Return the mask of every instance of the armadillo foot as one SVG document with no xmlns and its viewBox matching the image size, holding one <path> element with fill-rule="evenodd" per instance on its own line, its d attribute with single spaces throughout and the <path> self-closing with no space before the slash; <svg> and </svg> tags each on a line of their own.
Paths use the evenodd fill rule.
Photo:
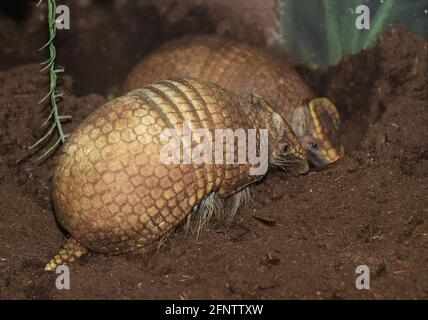
<svg viewBox="0 0 428 320">
<path fill-rule="evenodd" d="M 60 265 L 65 263 L 74 261 L 75 259 L 80 257 L 88 251 L 87 249 L 73 238 L 69 237 L 63 245 L 60 250 L 58 254 L 53 257 L 46 265 L 44 271 L 52 271 L 56 269 Z"/>
</svg>

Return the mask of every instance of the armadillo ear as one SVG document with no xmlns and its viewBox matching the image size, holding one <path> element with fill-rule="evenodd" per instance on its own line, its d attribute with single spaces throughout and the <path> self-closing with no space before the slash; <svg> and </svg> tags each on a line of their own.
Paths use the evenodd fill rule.
<svg viewBox="0 0 428 320">
<path fill-rule="evenodd" d="M 270 113 L 274 111 L 272 107 L 268 101 L 263 97 L 256 94 L 251 94 L 250 99 L 251 103 L 258 108 L 262 108 L 261 109 Z"/>
<path fill-rule="evenodd" d="M 277 128 L 282 128 L 285 122 L 283 118 L 278 113 L 273 111 L 271 114 L 271 120 L 274 125 Z"/>
<path fill-rule="evenodd" d="M 281 115 L 276 112 L 273 111 L 271 114 L 270 121 L 277 132 L 277 137 L 286 135 L 289 139 L 290 137 L 291 136 L 295 136 L 294 130 L 291 127 L 283 118 Z"/>
<path fill-rule="evenodd" d="M 293 113 L 291 121 L 291 126 L 294 132 L 298 137 L 302 137 L 308 134 L 310 129 L 310 123 L 309 118 L 308 109 L 305 105 L 300 107 L 296 108 Z"/>
<path fill-rule="evenodd" d="M 339 129 L 340 125 L 340 117 L 338 112 L 335 106 L 329 99 L 325 98 L 318 98 L 309 102 L 309 108 L 311 115 L 313 121 L 321 125 L 321 127 L 328 129 L 330 131 L 334 131 Z"/>
</svg>

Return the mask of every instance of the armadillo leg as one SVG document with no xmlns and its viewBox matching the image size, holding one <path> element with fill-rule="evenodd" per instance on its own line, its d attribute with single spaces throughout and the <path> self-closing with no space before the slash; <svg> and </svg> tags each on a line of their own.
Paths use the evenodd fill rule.
<svg viewBox="0 0 428 320">
<path fill-rule="evenodd" d="M 62 264 L 73 261 L 81 256 L 87 252 L 88 250 L 82 245 L 73 238 L 69 237 L 63 245 L 60 250 L 58 254 L 53 257 L 45 266 L 45 271 L 52 271 L 56 269 L 56 267 Z"/>
</svg>

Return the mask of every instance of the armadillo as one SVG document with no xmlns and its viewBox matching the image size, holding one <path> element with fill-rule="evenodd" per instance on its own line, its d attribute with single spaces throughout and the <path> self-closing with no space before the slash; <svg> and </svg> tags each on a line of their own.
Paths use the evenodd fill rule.
<svg viewBox="0 0 428 320">
<path fill-rule="evenodd" d="M 289 123 L 299 139 L 301 144 L 308 154 L 310 162 L 314 165 L 320 167 L 334 162 L 343 156 L 344 149 L 340 139 L 340 118 L 336 107 L 326 98 L 314 98 L 314 94 L 290 65 L 269 52 L 249 44 L 212 35 L 188 36 L 165 44 L 152 54 L 144 58 L 133 69 L 128 76 L 123 87 L 125 92 L 138 88 L 157 80 L 173 77 L 194 77 L 203 80 L 213 82 L 240 95 L 247 96 L 251 94 L 257 94 L 264 97 L 285 120 Z"/>
<path fill-rule="evenodd" d="M 260 147 L 258 156 L 266 156 L 267 165 L 275 165 L 296 174 L 307 172 L 309 167 L 306 155 L 293 131 L 262 97 L 255 95 L 249 101 L 215 84 L 188 78 L 163 80 L 132 91 L 103 105 L 82 122 L 71 135 L 59 153 L 53 175 L 52 197 L 58 222 L 69 233 L 69 237 L 58 254 L 47 264 L 45 270 L 54 270 L 57 265 L 71 261 L 89 251 L 108 254 L 121 254 L 143 250 L 191 216 L 201 216 L 203 220 L 216 215 L 221 219 L 231 219 L 222 215 L 228 213 L 233 215 L 251 185 L 260 181 L 266 172 L 251 172 L 256 165 L 247 161 L 236 162 L 239 152 L 233 149 L 231 162 L 222 162 L 223 156 L 231 146 L 235 148 L 239 141 L 224 139 L 220 141 L 220 160 L 184 163 L 184 159 L 198 146 L 197 139 L 185 144 L 180 142 L 180 152 L 175 161 L 165 160 L 164 148 L 171 142 L 164 141 L 166 130 L 176 130 L 182 138 L 186 135 L 184 123 L 194 132 L 201 129 L 213 134 L 220 129 L 235 131 L 264 130 L 268 143 L 264 152 Z M 261 131 L 255 137 L 256 146 L 261 146 L 263 136 Z M 204 154 L 213 154 L 215 150 L 207 148 Z M 242 141 L 250 140 L 248 135 Z"/>
</svg>

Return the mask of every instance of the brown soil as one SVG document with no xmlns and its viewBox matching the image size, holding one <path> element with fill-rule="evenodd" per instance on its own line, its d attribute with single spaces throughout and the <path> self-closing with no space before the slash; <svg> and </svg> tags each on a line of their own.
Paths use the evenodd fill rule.
<svg viewBox="0 0 428 320">
<path fill-rule="evenodd" d="M 264 182 L 256 187 L 254 204 L 240 211 L 231 226 L 212 226 L 196 239 L 177 232 L 160 252 L 148 256 L 128 255 L 109 257 L 93 254 L 71 265 L 71 290 L 55 289 L 55 274 L 43 272 L 44 264 L 58 249 L 65 238 L 55 222 L 49 194 L 49 182 L 54 156 L 38 166 L 34 164 L 26 148 L 37 140 L 43 131 L 40 127 L 46 116 L 47 104 L 36 104 L 46 92 L 48 77 L 38 72 L 39 65 L 22 63 L 38 61 L 32 51 L 36 41 L 26 43 L 28 56 L 12 54 L 25 43 L 10 43 L 1 62 L 0 97 L 0 298 L 121 298 L 159 299 L 164 298 L 218 298 L 231 299 L 254 298 L 428 298 L 428 129 L 428 61 L 428 43 L 417 36 L 402 29 L 393 29 L 385 33 L 374 47 L 356 56 L 348 57 L 339 65 L 324 72 L 312 71 L 300 66 L 299 71 L 318 94 L 328 96 L 339 107 L 343 120 L 343 132 L 347 153 L 343 159 L 328 168 L 298 177 L 291 177 L 274 169 Z M 63 76 L 61 86 L 66 95 L 60 105 L 63 113 L 73 115 L 73 120 L 64 127 L 68 133 L 93 110 L 105 102 L 105 97 L 87 93 L 92 91 L 104 94 L 120 82 L 106 79 L 106 71 L 94 81 L 92 68 L 95 61 L 109 58 L 123 61 L 137 53 L 115 48 L 113 53 L 95 53 L 91 60 L 79 60 L 79 70 L 73 69 L 72 57 L 61 56 L 74 78 Z M 355 287 L 355 268 L 362 263 L 370 267 L 372 289 L 359 291 Z M 14 34 L 14 22 L 2 22 L 0 34 Z M 115 66 L 124 75 L 128 66 Z M 75 77 L 84 71 L 90 76 Z M 148 37 L 148 48 L 154 46 Z"/>
</svg>

